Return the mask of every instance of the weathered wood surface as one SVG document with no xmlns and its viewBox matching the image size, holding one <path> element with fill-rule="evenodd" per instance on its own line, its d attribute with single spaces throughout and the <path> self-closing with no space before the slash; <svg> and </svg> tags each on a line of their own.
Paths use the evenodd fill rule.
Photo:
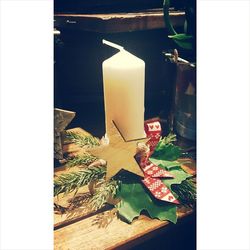
<svg viewBox="0 0 250 250">
<path fill-rule="evenodd" d="M 55 14 L 55 27 L 59 29 L 62 28 L 77 29 L 87 31 L 97 32 L 104 33 L 112 33 L 125 32 L 145 30 L 160 29 L 165 27 L 162 9 L 157 9 L 153 10 L 149 10 L 144 12 L 132 13 L 122 13 L 100 14 Z M 170 17 L 171 21 L 174 26 L 183 26 L 185 19 L 185 12 L 181 11 L 170 11 Z"/>
<path fill-rule="evenodd" d="M 54 232 L 54 250 L 90 250 L 94 249 L 97 250 L 112 249 L 116 249 L 123 246 L 126 250 L 128 245 L 130 246 L 141 242 L 146 239 L 150 239 L 159 232 L 162 228 L 170 225 L 170 223 L 166 221 L 162 221 L 155 219 L 151 219 L 143 215 L 142 215 L 130 225 L 116 218 L 105 228 L 100 228 L 95 222 L 98 218 L 97 219 L 98 214 L 67 226 L 59 229 Z M 178 213 L 179 219 L 183 218 L 183 217 L 188 215 L 193 211 L 189 210 L 179 211 Z"/>
<path fill-rule="evenodd" d="M 136 244 L 146 237 L 147 238 L 153 237 L 158 230 L 170 224 L 169 222 L 152 219 L 142 215 L 130 225 L 121 221 L 115 217 L 107 227 L 103 228 L 96 224 L 95 223 L 104 210 L 104 215 L 110 211 L 106 211 L 108 207 L 104 208 L 102 212 L 89 214 L 89 213 L 83 203 L 81 207 L 68 212 L 62 215 L 58 214 L 54 214 L 54 225 L 55 229 L 54 236 L 54 250 L 65 250 L 98 249 L 114 249 L 118 247 L 124 246 L 127 244 Z M 53 199 L 55 202 L 63 206 L 68 206 L 73 196 L 73 193 L 66 195 L 61 194 Z M 80 154 L 84 153 L 85 150 L 74 144 L 68 144 L 64 146 L 64 151 Z M 68 169 L 61 167 L 55 170 L 55 176 L 72 171 L 76 171 L 80 168 L 75 167 Z M 178 218 L 180 219 L 192 213 L 192 210 L 181 207 L 178 210 Z M 193 161 L 192 163 L 183 165 L 183 168 L 191 174 L 195 174 L 195 164 Z M 78 195 L 88 195 L 88 187 L 86 186 L 79 190 Z M 87 135 L 90 134 L 80 128 L 75 128 L 73 131 Z"/>
</svg>

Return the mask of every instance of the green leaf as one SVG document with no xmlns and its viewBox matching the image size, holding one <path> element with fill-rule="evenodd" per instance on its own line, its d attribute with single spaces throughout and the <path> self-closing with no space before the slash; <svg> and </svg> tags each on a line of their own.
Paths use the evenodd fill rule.
<svg viewBox="0 0 250 250">
<path fill-rule="evenodd" d="M 191 163 L 190 162 L 189 160 L 180 162 L 179 161 L 175 161 L 159 160 L 154 158 L 150 158 L 150 161 L 156 165 L 158 165 L 158 166 L 163 168 L 167 170 L 169 170 L 174 167 L 180 166 L 187 163 Z"/>
<path fill-rule="evenodd" d="M 139 178 L 133 177 L 135 176 L 127 173 L 127 177 L 123 178 L 120 188 L 117 194 L 117 198 L 121 198 L 121 202 L 117 206 L 118 212 L 120 216 L 130 223 L 132 222 L 134 218 L 138 217 L 142 211 L 146 211 L 151 218 L 157 218 L 161 220 L 168 220 L 176 224 L 177 219 L 176 210 L 176 205 L 159 200 L 153 197 L 151 193 L 144 186 Z M 184 171 L 181 167 L 181 163 L 177 161 L 177 160 L 181 154 L 181 148 L 172 144 L 163 137 L 158 144 L 153 154 L 149 160 L 159 166 L 171 172 L 176 178 L 170 179 L 162 179 L 163 182 L 172 192 L 171 185 L 175 184 L 179 184 L 183 181 L 192 176 Z M 178 198 L 176 194 L 174 195 Z"/>
<path fill-rule="evenodd" d="M 170 20 L 169 11 L 170 4 L 170 0 L 164 0 L 163 3 L 163 7 L 164 19 L 166 27 L 167 28 L 169 33 L 172 34 L 177 34 Z"/>
<path fill-rule="evenodd" d="M 172 143 L 167 144 L 164 142 L 164 138 L 163 140 L 160 140 L 156 147 L 154 152 L 150 158 L 151 161 L 153 158 L 158 160 L 173 161 L 177 160 L 181 155 L 181 148 L 172 144 Z"/>
<path fill-rule="evenodd" d="M 167 170 L 169 170 L 174 167 L 179 166 L 180 166 L 184 163 L 182 161 L 182 163 L 178 161 L 174 161 L 160 160 L 154 158 L 150 158 L 150 161 L 156 165 L 158 165 L 158 166 L 163 168 Z"/>
<path fill-rule="evenodd" d="M 193 46 L 192 47 L 193 41 L 193 36 L 184 34 L 178 34 L 174 35 L 169 35 L 168 37 L 174 40 L 174 42 L 175 42 L 181 47 L 185 49 L 191 50 Z"/>
<path fill-rule="evenodd" d="M 120 216 L 130 223 L 132 222 L 134 218 L 138 217 L 142 211 L 146 211 L 151 218 L 157 218 L 160 220 L 167 220 L 175 223 L 177 222 L 176 205 L 158 200 L 153 197 L 144 186 L 139 179 L 136 180 L 131 174 L 129 176 L 130 182 L 124 181 L 122 183 L 120 189 L 117 194 L 117 198 L 121 198 L 121 202 L 117 206 L 118 212 Z M 132 178 L 132 183 L 131 181 Z"/>
<path fill-rule="evenodd" d="M 176 178 L 168 179 L 162 179 L 163 182 L 172 192 L 171 185 L 175 184 L 179 184 L 183 181 L 192 176 L 192 175 L 185 172 L 180 166 L 177 166 L 170 169 L 171 175 L 172 173 L 175 177 Z"/>
<path fill-rule="evenodd" d="M 179 147 L 174 145 L 172 142 L 176 141 L 176 135 L 170 133 L 167 137 L 161 138 L 155 149 L 153 154 L 151 155 L 150 160 L 151 161 L 157 165 L 162 165 L 162 167 L 167 167 L 178 166 L 182 165 L 177 161 L 176 161 L 181 155 L 182 149 Z"/>
<path fill-rule="evenodd" d="M 186 35 L 188 34 L 180 33 L 182 34 L 169 35 L 168 37 L 177 41 L 191 41 L 193 37 L 190 35 Z"/>
</svg>

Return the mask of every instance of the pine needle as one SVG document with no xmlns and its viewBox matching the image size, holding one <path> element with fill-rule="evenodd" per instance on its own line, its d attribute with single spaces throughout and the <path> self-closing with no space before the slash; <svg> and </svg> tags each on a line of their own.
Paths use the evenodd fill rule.
<svg viewBox="0 0 250 250">
<path fill-rule="evenodd" d="M 196 197 L 197 199 L 196 191 L 196 187 L 195 183 L 193 179 L 186 179 L 188 180 L 184 180 L 181 184 L 173 184 L 171 187 L 172 191 L 177 194 L 178 198 L 178 199 L 181 203 L 182 204 L 189 207 L 194 207 L 196 203 Z"/>
<path fill-rule="evenodd" d="M 75 195 L 76 194 L 79 188 L 90 183 L 91 181 L 98 180 L 102 178 L 106 175 L 106 168 L 102 166 L 103 167 L 98 166 L 100 167 L 92 167 L 76 172 L 69 173 L 60 175 L 54 182 L 54 196 L 56 196 L 60 194 L 60 193 L 64 193 L 66 194 L 75 191 Z"/>
<path fill-rule="evenodd" d="M 70 205 L 67 207 L 63 207 L 59 205 L 54 203 L 54 207 L 55 213 L 61 214 L 72 211 L 73 210 L 85 204 L 84 208 L 88 211 L 90 212 L 94 212 L 102 208 L 109 200 L 114 198 L 117 192 L 118 186 L 118 182 L 114 180 L 109 180 L 111 181 L 105 182 L 100 186 L 95 194 L 91 197 L 90 194 L 86 195 L 87 194 L 79 194 L 81 195 L 75 197 L 70 201 Z"/>
<path fill-rule="evenodd" d="M 94 162 L 94 161 L 98 160 L 98 157 L 92 155 L 88 153 L 84 153 L 84 155 L 80 155 L 80 156 L 78 155 L 72 158 L 67 160 L 66 167 L 70 167 L 77 166 L 85 165 L 87 166 Z"/>
<path fill-rule="evenodd" d="M 66 131 L 66 138 L 67 140 L 76 144 L 82 147 L 90 147 L 99 146 L 100 144 L 100 142 L 98 138 L 92 136 L 88 136 L 80 135 L 79 133 L 68 131 Z"/>
<path fill-rule="evenodd" d="M 118 182 L 114 180 L 110 180 L 109 182 L 104 182 L 94 195 L 90 200 L 89 203 L 90 209 L 94 211 L 98 210 L 104 206 L 108 201 L 110 198 L 114 198 L 116 194 L 118 187 Z"/>
<path fill-rule="evenodd" d="M 175 134 L 171 133 L 170 132 L 167 136 L 161 139 L 162 143 L 167 144 L 169 144 L 173 142 L 177 141 L 176 136 Z"/>
</svg>

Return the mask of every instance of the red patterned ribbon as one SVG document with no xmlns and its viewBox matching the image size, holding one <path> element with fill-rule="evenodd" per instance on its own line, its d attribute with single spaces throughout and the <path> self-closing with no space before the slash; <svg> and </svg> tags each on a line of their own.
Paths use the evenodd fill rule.
<svg viewBox="0 0 250 250">
<path fill-rule="evenodd" d="M 145 131 L 149 140 L 146 145 L 149 149 L 148 151 L 144 151 L 144 154 L 137 155 L 136 158 L 145 175 L 145 179 L 141 181 L 144 183 L 144 184 L 150 191 L 154 197 L 160 200 L 169 202 L 179 204 L 179 202 L 174 196 L 169 189 L 159 178 L 173 178 L 174 176 L 169 172 L 152 163 L 149 158 L 153 153 L 160 139 L 161 135 L 161 126 L 158 120 L 151 120 L 146 122 L 145 123 Z"/>
</svg>

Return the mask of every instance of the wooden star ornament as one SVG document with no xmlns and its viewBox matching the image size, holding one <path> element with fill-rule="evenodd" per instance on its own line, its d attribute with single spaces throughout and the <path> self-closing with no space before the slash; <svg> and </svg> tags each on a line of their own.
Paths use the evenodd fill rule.
<svg viewBox="0 0 250 250">
<path fill-rule="evenodd" d="M 137 175 L 144 177 L 144 175 L 140 167 L 136 161 L 134 157 L 136 153 L 137 143 L 140 142 L 144 142 L 148 140 L 145 138 L 126 142 L 121 135 L 117 128 L 113 122 L 111 122 L 110 127 L 109 134 L 108 143 L 96 148 L 90 149 L 87 151 L 103 160 L 107 161 L 107 168 L 106 179 L 109 179 L 115 175 L 122 169 L 129 171 Z"/>
</svg>

